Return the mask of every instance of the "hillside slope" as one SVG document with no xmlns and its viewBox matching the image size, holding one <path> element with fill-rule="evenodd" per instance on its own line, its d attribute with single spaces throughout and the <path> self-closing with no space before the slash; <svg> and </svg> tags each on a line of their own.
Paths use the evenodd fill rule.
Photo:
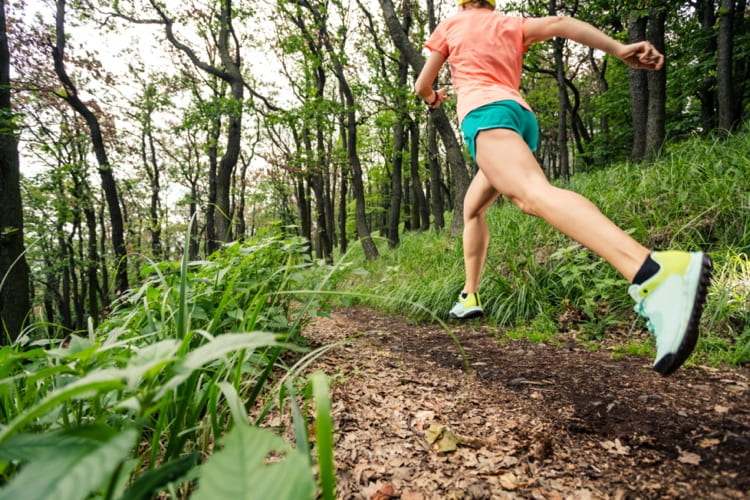
<svg viewBox="0 0 750 500">
<path fill-rule="evenodd" d="M 620 164 L 610 168 L 574 176 L 566 186 L 590 198 L 608 216 L 651 249 L 705 249 L 715 261 L 715 275 L 703 321 L 703 336 L 698 349 L 709 362 L 743 363 L 750 360 L 750 262 L 750 134 L 743 132 L 727 140 L 697 138 L 671 146 L 657 162 L 642 165 Z M 508 333 L 542 339 L 554 337 L 557 331 L 572 331 L 585 340 L 600 339 L 618 332 L 642 331 L 643 324 L 635 318 L 626 289 L 628 284 L 605 262 L 542 221 L 524 214 L 509 202 L 500 201 L 487 212 L 491 236 L 488 260 L 479 290 L 487 316 L 480 321 L 511 329 Z M 375 262 L 365 262 L 357 244 L 347 257 L 356 272 L 342 272 L 337 280 L 339 290 L 368 296 L 352 296 L 345 299 L 405 313 L 416 319 L 447 318 L 447 312 L 463 285 L 462 239 L 431 231 L 426 233 L 406 233 L 399 247 L 391 251 L 383 237 L 376 240 L 383 256 Z M 624 351 L 649 353 L 648 336 L 640 335 Z"/>
</svg>

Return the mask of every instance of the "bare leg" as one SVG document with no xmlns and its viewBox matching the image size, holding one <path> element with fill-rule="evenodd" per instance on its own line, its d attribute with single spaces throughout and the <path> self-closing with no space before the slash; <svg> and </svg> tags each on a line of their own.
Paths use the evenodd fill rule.
<svg viewBox="0 0 750 500">
<path fill-rule="evenodd" d="M 464 198 L 464 217 L 463 246 L 466 277 L 464 292 L 473 293 L 477 291 L 481 274 L 486 260 L 489 238 L 489 232 L 485 215 L 487 210 L 497 198 L 499 194 L 480 169 L 472 180 Z"/>
<path fill-rule="evenodd" d="M 528 146 L 516 132 L 504 129 L 482 130 L 476 137 L 477 163 L 495 189 L 507 196 L 526 213 L 540 217 L 568 236 L 585 246 L 609 262 L 630 282 L 649 253 L 648 249 L 642 246 L 605 216 L 599 210 L 593 203 L 577 193 L 552 186 L 547 180 Z"/>
</svg>

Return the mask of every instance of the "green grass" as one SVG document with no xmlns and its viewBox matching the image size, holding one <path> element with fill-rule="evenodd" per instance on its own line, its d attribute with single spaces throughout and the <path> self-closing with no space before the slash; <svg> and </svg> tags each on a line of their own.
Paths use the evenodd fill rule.
<svg viewBox="0 0 750 500">
<path fill-rule="evenodd" d="M 565 186 L 590 198 L 604 213 L 649 248 L 659 249 L 707 250 L 715 263 L 715 277 L 703 319 L 703 335 L 695 359 L 715 364 L 738 364 L 750 362 L 750 263 L 750 134 L 746 131 L 727 139 L 697 138 L 672 145 L 655 163 L 639 165 L 624 163 L 609 168 L 574 176 Z M 539 219 L 528 216 L 506 201 L 487 211 L 491 237 L 488 259 L 480 286 L 487 323 L 511 329 L 511 335 L 539 339 L 555 338 L 545 328 L 541 332 L 532 322 L 563 323 L 571 311 L 576 319 L 568 327 L 580 331 L 579 339 L 596 342 L 614 329 L 627 331 L 635 319 L 625 280 L 608 264 Z M 405 233 L 399 247 L 392 251 L 382 237 L 375 238 L 382 257 L 371 262 L 365 260 L 359 247 L 352 252 L 352 263 L 336 275 L 337 289 L 372 294 L 383 298 L 347 299 L 347 303 L 361 302 L 423 320 L 430 320 L 422 307 L 444 319 L 464 283 L 461 238 L 431 231 Z M 644 328 L 639 319 L 635 328 Z"/>
<path fill-rule="evenodd" d="M 46 324 L 31 325 L 15 344 L 0 349 L 0 498 L 80 499 L 85 498 L 151 498 L 169 490 L 169 498 L 185 498 L 193 491 L 197 498 L 314 498 L 316 487 L 329 499 L 334 493 L 331 416 L 327 385 L 319 374 L 314 381 L 317 410 L 314 419 L 319 428 L 316 451 L 321 460 L 318 487 L 311 466 L 314 461 L 304 433 L 297 433 L 297 449 L 261 426 L 272 406 L 283 412 L 285 396 L 294 395 L 294 385 L 307 385 L 297 368 L 286 365 L 292 352 L 306 350 L 299 332 L 317 311 L 317 296 L 297 297 L 290 291 L 307 286 L 310 276 L 321 274 L 305 252 L 303 238 L 269 237 L 227 246 L 203 262 L 155 262 L 142 270 L 142 285 L 119 298 L 111 315 L 96 329 L 49 337 Z M 296 402 L 290 405 L 297 429 L 305 429 L 305 418 Z M 270 383 L 279 372 L 285 373 L 286 385 Z M 260 406 L 261 412 L 252 426 L 248 414 Z M 270 466 L 266 459 L 270 453 L 284 458 Z M 308 362 L 318 356 L 320 349 L 301 358 Z M 326 280 L 317 282 L 320 291 Z"/>
</svg>

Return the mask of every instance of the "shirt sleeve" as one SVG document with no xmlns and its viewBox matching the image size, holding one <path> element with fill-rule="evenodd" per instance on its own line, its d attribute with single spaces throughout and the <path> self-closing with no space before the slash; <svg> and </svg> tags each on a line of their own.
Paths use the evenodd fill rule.
<svg viewBox="0 0 750 500">
<path fill-rule="evenodd" d="M 449 54 L 449 49 L 447 41 L 446 31 L 444 22 L 440 22 L 428 39 L 424 44 L 424 47 L 430 50 L 439 52 L 443 57 L 447 59 Z"/>
</svg>

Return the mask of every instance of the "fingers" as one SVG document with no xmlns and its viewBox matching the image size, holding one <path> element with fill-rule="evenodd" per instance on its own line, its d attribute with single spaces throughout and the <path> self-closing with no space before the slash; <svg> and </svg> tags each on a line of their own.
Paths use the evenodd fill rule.
<svg viewBox="0 0 750 500">
<path fill-rule="evenodd" d="M 626 62 L 632 67 L 636 69 L 661 70 L 664 64 L 665 58 L 650 42 L 644 41 L 631 44 L 628 56 Z"/>
<path fill-rule="evenodd" d="M 430 108 L 434 109 L 438 107 L 448 98 L 447 94 L 447 90 L 445 88 L 441 88 L 436 91 L 437 98 L 435 104 Z"/>
</svg>

